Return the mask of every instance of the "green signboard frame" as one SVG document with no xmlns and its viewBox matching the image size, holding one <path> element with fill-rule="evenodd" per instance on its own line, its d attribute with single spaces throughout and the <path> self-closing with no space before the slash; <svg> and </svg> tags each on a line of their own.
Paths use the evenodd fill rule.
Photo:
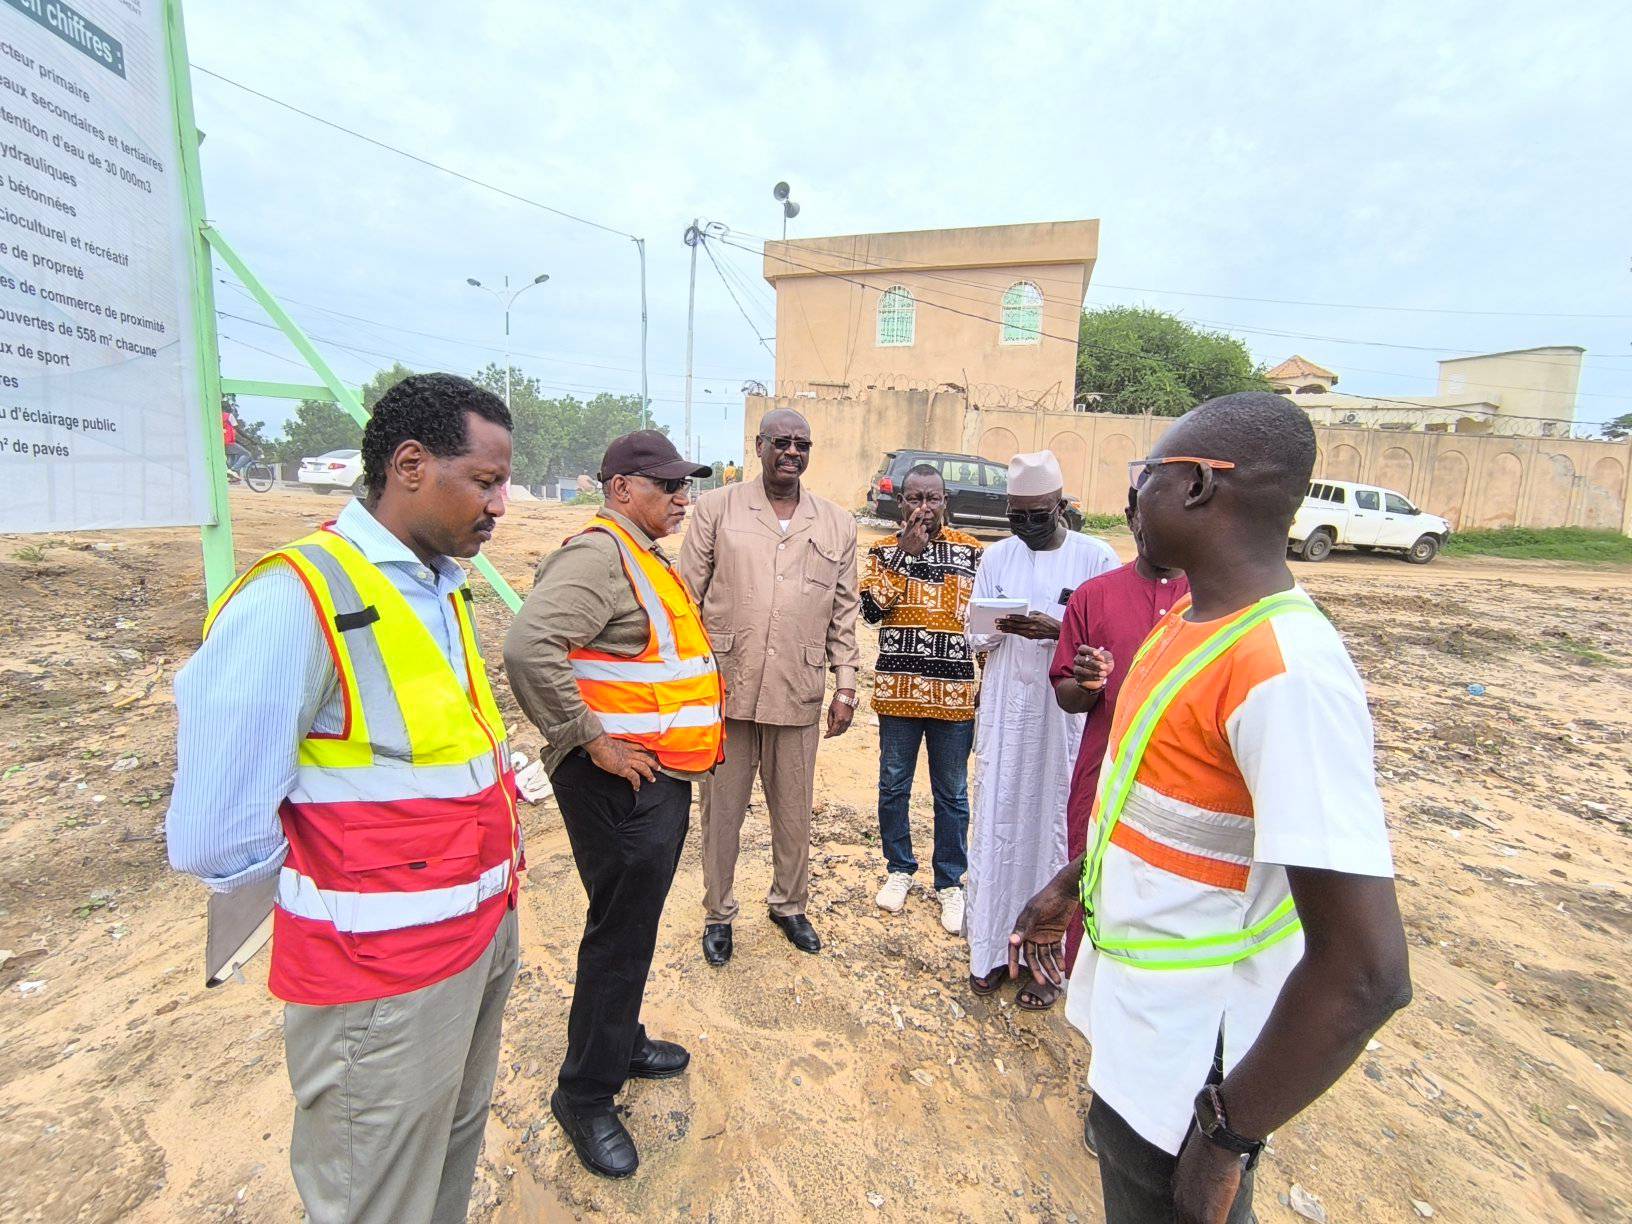
<svg viewBox="0 0 1632 1224">
<path fill-rule="evenodd" d="M 177 163 L 182 170 L 186 231 L 195 236 L 192 252 L 193 301 L 200 398 L 198 421 L 202 434 L 213 521 L 202 526 L 201 537 L 207 596 L 212 603 L 233 582 L 236 572 L 225 456 L 219 431 L 223 392 L 336 402 L 361 426 L 369 417 L 357 391 L 341 381 L 310 340 L 206 216 L 186 40 L 180 0 L 163 0 L 166 57 L 176 128 Z M 213 286 L 213 257 L 230 269 L 322 382 L 320 386 L 222 378 Z M 485 555 L 477 554 L 473 564 L 513 612 L 520 607 L 521 599 Z"/>
</svg>

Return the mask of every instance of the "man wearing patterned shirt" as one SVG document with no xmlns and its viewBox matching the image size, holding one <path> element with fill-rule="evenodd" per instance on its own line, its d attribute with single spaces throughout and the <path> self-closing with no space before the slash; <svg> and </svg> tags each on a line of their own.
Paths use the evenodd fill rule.
<svg viewBox="0 0 1632 1224">
<path fill-rule="evenodd" d="M 973 740 L 976 685 L 975 663 L 964 636 L 969 600 L 983 545 L 973 537 L 945 526 L 946 494 L 941 474 L 929 463 L 912 467 L 903 481 L 901 500 L 906 515 L 902 530 L 868 550 L 860 606 L 866 621 L 880 626 L 880 647 L 875 672 L 873 706 L 879 720 L 881 753 L 878 815 L 888 876 L 875 901 L 890 913 L 902 910 L 917 866 L 910 841 L 909 800 L 921 742 L 927 746 L 934 807 L 933 875 L 944 929 L 955 934 L 962 931 L 968 818 L 967 766 Z"/>
</svg>

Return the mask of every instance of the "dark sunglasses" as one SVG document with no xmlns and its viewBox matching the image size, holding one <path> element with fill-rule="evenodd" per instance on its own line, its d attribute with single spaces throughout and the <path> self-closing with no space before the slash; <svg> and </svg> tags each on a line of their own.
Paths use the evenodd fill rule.
<svg viewBox="0 0 1632 1224">
<path fill-rule="evenodd" d="M 690 477 L 666 478 L 658 478 L 642 473 L 633 473 L 662 489 L 665 494 L 672 495 L 691 485 L 692 481 Z"/>
<path fill-rule="evenodd" d="M 1059 506 L 1047 509 L 1036 509 L 1024 511 L 1008 511 L 1006 517 L 1011 526 L 1042 525 L 1052 522 L 1058 516 Z"/>
<path fill-rule="evenodd" d="M 794 450 L 800 453 L 808 454 L 812 448 L 812 440 L 808 438 L 785 436 L 766 437 L 762 436 L 762 440 L 767 441 L 776 451 L 783 451 Z"/>
</svg>

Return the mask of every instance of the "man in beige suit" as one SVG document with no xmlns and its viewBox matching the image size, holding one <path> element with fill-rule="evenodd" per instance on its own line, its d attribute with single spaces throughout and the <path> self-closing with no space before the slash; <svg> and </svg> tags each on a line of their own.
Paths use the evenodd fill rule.
<svg viewBox="0 0 1632 1224">
<path fill-rule="evenodd" d="M 681 570 L 699 602 L 725 684 L 726 759 L 702 787 L 702 850 L 705 884 L 704 956 L 711 965 L 724 965 L 732 953 L 732 923 L 739 909 L 733 888 L 742 825 L 756 773 L 766 794 L 772 832 L 773 880 L 767 899 L 771 918 L 797 948 L 814 954 L 821 941 L 808 920 L 810 819 L 827 668 L 834 672 L 836 693 L 826 712 L 825 738 L 843 734 L 853 718 L 858 654 L 855 626 L 859 603 L 856 569 L 856 525 L 852 515 L 801 486 L 812 443 L 808 421 L 792 410 L 776 410 L 763 417 L 756 442 L 762 475 L 709 492 L 696 503 L 681 549 Z"/>
</svg>

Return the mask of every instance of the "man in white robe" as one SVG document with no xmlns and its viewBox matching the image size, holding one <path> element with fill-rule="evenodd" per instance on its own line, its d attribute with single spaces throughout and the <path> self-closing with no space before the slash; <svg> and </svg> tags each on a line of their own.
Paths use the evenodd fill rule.
<svg viewBox="0 0 1632 1224">
<path fill-rule="evenodd" d="M 1121 565 L 1116 553 L 1103 540 L 1069 530 L 1064 520 L 1063 476 L 1053 452 L 1015 455 L 1008 472 L 1008 516 L 1013 536 L 987 548 L 975 580 L 972 599 L 1025 599 L 1030 611 L 998 620 L 999 633 L 968 636 L 973 650 L 987 654 L 976 718 L 966 924 L 970 948 L 971 985 L 977 994 L 993 993 L 1006 978 L 1010 934 L 1021 909 L 1067 862 L 1066 804 L 1084 716 L 1062 712 L 1054 699 L 1048 674 L 1066 603 L 1079 584 Z M 1020 1006 L 1038 1011 L 1053 1005 L 1058 991 L 1027 979 L 1016 1000 Z"/>
</svg>

